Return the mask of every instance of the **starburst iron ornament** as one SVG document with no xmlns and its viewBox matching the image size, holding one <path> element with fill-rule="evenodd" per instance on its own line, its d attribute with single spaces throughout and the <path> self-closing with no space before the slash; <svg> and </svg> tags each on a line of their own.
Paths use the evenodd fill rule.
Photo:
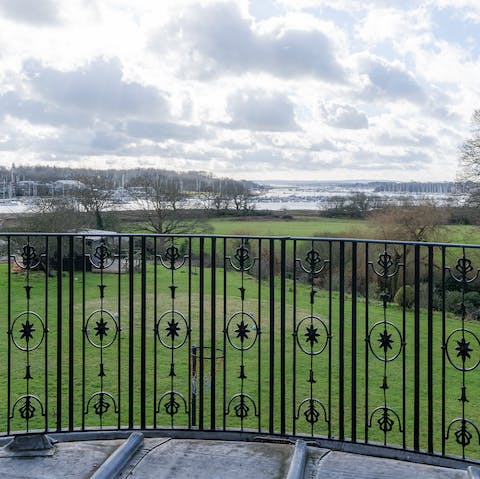
<svg viewBox="0 0 480 479">
<path fill-rule="evenodd" d="M 96 325 L 94 328 L 95 332 L 96 331 L 95 335 L 100 337 L 101 342 L 106 335 L 107 337 L 107 332 L 110 328 L 107 326 L 108 322 L 104 321 L 103 317 L 99 320 L 101 321 L 96 321 Z"/>
<path fill-rule="evenodd" d="M 24 339 L 28 342 L 31 339 L 33 339 L 33 332 L 37 330 L 33 327 L 35 325 L 28 320 L 24 323 L 22 323 L 22 328 L 18 331 L 22 334 L 21 335 L 20 339 Z"/>
<path fill-rule="evenodd" d="M 250 333 L 250 331 L 248 328 L 248 323 L 245 323 L 243 319 L 240 323 L 237 323 L 237 328 L 235 331 L 237 334 L 237 336 L 240 340 L 243 343 L 245 339 L 248 339 L 248 333 Z"/>
<path fill-rule="evenodd" d="M 467 358 L 471 360 L 470 352 L 474 351 L 470 347 L 470 342 L 465 340 L 464 336 L 460 341 L 457 341 L 458 346 L 454 349 L 459 352 L 457 353 L 457 357 L 461 357 L 463 362 L 465 362 Z"/>
<path fill-rule="evenodd" d="M 380 338 L 377 341 L 380 343 L 379 347 L 383 349 L 385 353 L 386 353 L 388 349 L 392 349 L 392 343 L 394 342 L 391 338 L 392 334 L 388 334 L 386 328 L 383 332 L 379 334 Z"/>
<path fill-rule="evenodd" d="M 318 332 L 318 328 L 314 328 L 312 324 L 306 329 L 307 331 L 304 335 L 306 338 L 306 342 L 309 342 L 311 347 L 313 347 L 314 343 L 318 343 L 318 339 L 317 339 L 320 335 Z"/>
<path fill-rule="evenodd" d="M 168 324 L 168 325 L 165 329 L 167 332 L 167 337 L 171 337 L 173 341 L 173 339 L 177 336 L 178 338 L 179 334 L 178 332 L 180 329 L 178 325 L 179 323 L 174 321 L 172 318 L 171 320 Z"/>
</svg>

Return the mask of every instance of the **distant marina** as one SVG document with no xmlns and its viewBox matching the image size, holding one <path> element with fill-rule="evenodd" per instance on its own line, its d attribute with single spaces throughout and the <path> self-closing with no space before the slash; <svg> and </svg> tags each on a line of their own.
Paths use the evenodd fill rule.
<svg viewBox="0 0 480 479">
<path fill-rule="evenodd" d="M 255 193 L 254 200 L 257 210 L 270 210 L 274 211 L 291 210 L 305 210 L 312 211 L 329 209 L 336 202 L 359 193 L 375 199 L 385 205 L 394 204 L 401 204 L 407 201 L 414 204 L 421 204 L 427 202 L 439 205 L 463 205 L 466 197 L 460 192 L 456 190 L 456 185 L 452 182 L 426 183 L 367 182 L 298 182 L 281 182 L 263 183 Z M 0 198 L 0 214 L 21 214 L 34 212 L 36 206 L 42 198 L 35 196 L 18 196 L 11 198 Z M 139 209 L 139 204 L 128 195 L 113 191 L 112 196 L 113 200 L 109 210 L 132 210 Z M 201 194 L 195 194 L 182 202 L 182 208 L 193 209 L 203 209 L 205 200 Z"/>
</svg>

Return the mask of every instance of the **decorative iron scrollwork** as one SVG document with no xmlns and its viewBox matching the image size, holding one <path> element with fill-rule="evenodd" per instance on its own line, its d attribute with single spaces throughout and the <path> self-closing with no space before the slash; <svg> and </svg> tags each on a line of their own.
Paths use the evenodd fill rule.
<svg viewBox="0 0 480 479">
<path fill-rule="evenodd" d="M 477 269 L 474 275 L 470 276 L 468 275 L 474 271 L 471 260 L 464 256 L 458 259 L 454 269 L 461 275 L 458 276 L 452 272 L 451 268 L 447 266 L 446 269 L 448 271 L 451 278 L 458 283 L 462 284 L 468 284 L 474 282 L 478 277 L 480 273 L 480 269 Z"/>
<path fill-rule="evenodd" d="M 379 321 L 372 326 L 367 336 L 367 341 L 370 349 L 375 358 L 381 361 L 388 362 L 394 361 L 401 353 L 405 343 L 404 342 L 402 334 L 397 326 L 389 321 Z M 382 352 L 381 353 L 377 352 L 379 348 Z M 372 342 L 372 338 L 374 338 L 373 344 Z"/>
<path fill-rule="evenodd" d="M 314 425 L 318 423 L 323 410 L 324 422 L 330 426 L 326 408 L 322 402 L 314 396 L 318 395 L 315 391 L 314 385 L 318 382 L 315 376 L 315 367 L 314 358 L 322 354 L 330 344 L 331 340 L 331 335 L 328 327 L 324 320 L 314 313 L 318 290 L 315 287 L 315 279 L 330 266 L 330 259 L 323 260 L 319 251 L 315 248 L 315 244 L 312 240 L 311 247 L 306 254 L 304 260 L 296 258 L 295 261 L 303 272 L 307 274 L 310 282 L 309 295 L 310 313 L 295 323 L 293 335 L 296 344 L 301 351 L 309 357 L 308 377 L 307 381 L 309 385 L 309 396 L 301 401 L 297 408 L 295 420 L 299 420 L 302 408 L 304 410 L 303 415 L 306 421 L 310 426 L 312 436 L 314 429 Z"/>
<path fill-rule="evenodd" d="M 368 425 L 371 429 L 374 416 L 378 416 L 376 422 L 379 429 L 384 434 L 384 443 L 386 444 L 387 439 L 387 434 L 392 431 L 396 420 L 398 424 L 399 431 L 403 432 L 400 418 L 396 411 L 388 405 L 389 401 L 387 391 L 389 390 L 388 375 L 388 365 L 401 356 L 402 352 L 404 353 L 405 341 L 403 335 L 398 326 L 387 319 L 387 313 L 389 302 L 392 296 L 389 290 L 391 279 L 399 273 L 401 267 L 403 268 L 404 264 L 394 259 L 385 246 L 385 250 L 379 254 L 376 263 L 370 261 L 368 262 L 374 274 L 378 277 L 382 284 L 382 289 L 380 295 L 383 307 L 383 319 L 373 324 L 367 332 L 366 340 L 369 349 L 375 358 L 383 363 L 383 373 L 381 383 L 379 387 L 383 393 L 383 405 L 376 407 L 371 413 Z"/>
<path fill-rule="evenodd" d="M 308 267 L 305 266 L 302 260 L 297 258 L 296 261 L 304 272 L 310 275 L 315 276 L 319 275 L 326 267 L 331 262 L 328 260 L 324 260 L 322 261 L 320 253 L 312 247 L 312 249 L 308 251 L 304 259 L 305 263 Z M 317 266 L 322 265 L 319 267 Z"/>
<path fill-rule="evenodd" d="M 323 413 L 324 422 L 328 424 L 329 422 L 326 408 L 322 402 L 312 397 L 310 397 L 301 401 L 297 409 L 295 419 L 297 420 L 300 418 L 301 410 L 305 407 L 303 414 L 307 422 L 312 426 L 319 421 L 321 414 L 321 410 Z"/>
<path fill-rule="evenodd" d="M 164 255 L 157 255 L 163 267 L 172 271 L 178 270 L 185 265 L 185 262 L 189 259 L 189 255 L 184 255 L 181 262 L 177 264 L 177 262 L 180 257 L 179 248 L 172 243 L 166 250 Z"/>
<path fill-rule="evenodd" d="M 116 402 L 114 397 L 111 393 L 101 390 L 103 391 L 98 391 L 92 394 L 89 399 L 84 413 L 88 415 L 90 404 L 94 401 L 92 406 L 96 415 L 98 415 L 101 419 L 109 410 L 113 404 L 113 410 L 115 414 L 119 414 L 119 410 Z"/>
<path fill-rule="evenodd" d="M 460 395 L 457 399 L 461 404 L 461 417 L 453 420 L 449 424 L 445 438 L 447 441 L 450 435 L 450 431 L 454 424 L 459 424 L 459 426 L 454 432 L 455 440 L 462 448 L 462 453 L 465 457 L 465 448 L 472 443 L 473 435 L 472 430 L 476 432 L 480 445 L 480 434 L 478 428 L 471 420 L 466 417 L 469 400 L 467 396 L 467 373 L 476 369 L 480 363 L 480 340 L 476 333 L 465 327 L 467 312 L 465 302 L 465 295 L 467 290 L 467 286 L 477 280 L 479 276 L 480 269 L 475 270 L 470 259 L 465 256 L 465 249 L 464 247 L 462 257 L 458 258 L 453 273 L 451 268 L 446 265 L 445 269 L 456 283 L 460 285 L 461 291 L 461 327 L 454 330 L 449 334 L 443 345 L 443 351 L 450 365 L 455 369 L 461 372 L 462 380 Z"/>
<path fill-rule="evenodd" d="M 459 424 L 459 428 L 454 431 L 455 441 L 464 448 L 470 444 L 472 439 L 473 439 L 473 435 L 469 428 L 469 426 L 474 430 L 476 434 L 480 444 L 480 432 L 476 425 L 470 419 L 464 418 L 456 418 L 450 422 L 447 429 L 447 433 L 445 439 L 449 439 L 451 429 L 454 424 Z"/>
<path fill-rule="evenodd" d="M 99 419 L 102 428 L 104 416 L 112 411 L 116 414 L 120 413 L 114 397 L 111 393 L 105 390 L 105 378 L 108 372 L 108 365 L 105 361 L 106 354 L 105 350 L 111 347 L 116 341 L 120 333 L 120 326 L 116 315 L 108 310 L 104 307 L 107 285 L 104 280 L 104 274 L 106 269 L 110 268 L 113 264 L 116 256 L 113 254 L 111 249 L 102 237 L 101 243 L 94 247 L 93 253 L 86 255 L 93 267 L 99 270 L 100 276 L 100 283 L 97 285 L 100 305 L 98 309 L 90 313 L 83 325 L 83 331 L 84 337 L 90 345 L 97 349 L 99 354 L 98 363 L 98 371 L 97 376 L 99 379 L 98 391 L 91 394 L 85 408 L 84 415 L 88 414 L 91 405 L 94 412 Z"/>
<path fill-rule="evenodd" d="M 297 343 L 303 353 L 310 355 L 319 355 L 325 350 L 331 338 L 326 324 L 319 316 L 306 316 L 300 320 L 296 327 L 295 334 Z"/>
<path fill-rule="evenodd" d="M 237 263 L 236 265 L 232 260 L 231 256 L 226 256 L 226 258 L 229 262 L 232 268 L 238 272 L 247 272 L 251 270 L 254 266 L 258 258 L 255 257 L 251 260 L 249 250 L 247 245 L 242 243 L 236 250 L 234 257 Z"/>
<path fill-rule="evenodd" d="M 379 406 L 374 409 L 371 414 L 369 420 L 368 426 L 371 428 L 373 423 L 374 416 L 378 414 L 377 423 L 380 430 L 385 434 L 392 431 L 396 418 L 398 425 L 399 432 L 403 432 L 402 425 L 400 418 L 398 414 L 393 408 L 386 406 Z"/>
<path fill-rule="evenodd" d="M 369 263 L 373 271 L 378 277 L 383 278 L 390 278 L 395 276 L 399 272 L 399 268 L 404 264 L 400 262 L 394 262 L 391 254 L 386 251 L 382 252 L 384 253 L 379 254 L 376 263 L 379 267 L 378 270 L 375 265 L 371 260 Z"/>
<path fill-rule="evenodd" d="M 155 348 L 155 366 L 157 362 L 157 343 L 169 351 L 169 364 L 166 360 L 169 388 L 157 401 L 157 382 L 155 369 L 155 389 L 154 393 L 155 415 L 163 412 L 169 417 L 173 428 L 175 418 L 180 411 L 183 403 L 186 415 L 188 412 L 187 402 L 182 394 L 176 391 L 176 369 L 177 365 L 175 351 L 183 347 L 190 338 L 190 320 L 183 313 L 176 309 L 177 290 L 176 277 L 176 272 L 185 265 L 190 258 L 188 254 L 182 256 L 172 237 L 163 254 L 156 254 L 156 243 L 155 247 L 155 273 L 157 269 L 157 260 L 164 269 L 169 270 L 170 283 L 167 287 L 170 291 L 170 308 L 154 318 L 154 324 L 153 328 Z M 156 422 L 156 415 L 154 421 Z"/>
<path fill-rule="evenodd" d="M 21 256 L 22 260 L 21 262 L 17 261 L 16 255 L 12 255 L 11 257 L 17 266 L 21 269 L 28 271 L 32 270 L 36 268 L 40 265 L 42 258 L 46 256 L 43 254 L 39 255 L 36 250 L 36 248 L 29 243 L 23 246 Z"/>
<path fill-rule="evenodd" d="M 16 316 L 11 326 L 9 333 L 11 336 L 13 343 L 18 350 L 26 352 L 27 351 L 31 352 L 39 348 L 42 343 L 47 332 L 44 322 L 40 315 L 33 311 L 24 311 Z M 19 337 L 16 336 L 18 333 Z"/>
<path fill-rule="evenodd" d="M 114 314 L 105 309 L 98 309 L 90 314 L 86 322 L 85 329 L 86 338 L 91 345 L 99 349 L 109 348 L 115 341 L 120 330 L 119 326 Z M 95 321 L 95 325 L 92 329 L 90 325 Z M 97 337 L 98 339 L 101 342 L 97 342 Z M 92 330 L 95 331 L 93 334 Z"/>
<path fill-rule="evenodd" d="M 97 246 L 95 248 L 93 253 L 87 255 L 91 264 L 96 268 L 102 270 L 109 268 L 115 262 L 115 257 L 112 253 L 111 248 L 103 241 Z"/>
<path fill-rule="evenodd" d="M 474 332 L 468 329 L 462 328 L 457 328 L 450 333 L 445 344 L 445 350 L 448 361 L 454 368 L 460 371 L 471 371 L 477 368 L 480 363 L 480 357 L 478 354 L 480 351 L 480 340 Z M 477 359 L 474 357 L 474 352 L 477 357 Z M 458 362 L 462 363 L 459 366 Z"/>
<path fill-rule="evenodd" d="M 177 349 L 183 346 L 188 339 L 189 331 L 188 321 L 182 313 L 176 310 L 170 310 L 163 313 L 157 321 L 156 320 L 154 331 L 155 335 L 164 347 L 170 349 Z"/>
<path fill-rule="evenodd" d="M 243 421 L 249 415 L 250 409 L 248 402 L 253 406 L 254 416 L 258 417 L 257 407 L 255 402 L 253 398 L 249 395 L 244 393 L 240 393 L 233 395 L 227 406 L 226 414 L 229 415 L 231 407 L 233 404 L 233 409 L 236 417 L 240 418 Z"/>
<path fill-rule="evenodd" d="M 44 407 L 42 402 L 38 396 L 30 394 L 25 394 L 16 400 L 12 407 L 12 412 L 9 418 L 13 419 L 15 414 L 15 410 L 20 403 L 22 405 L 17 408 L 21 417 L 28 422 L 28 421 L 34 417 L 37 409 L 34 405 L 35 402 L 40 408 L 40 415 L 45 417 Z"/>
<path fill-rule="evenodd" d="M 254 318 L 253 314 L 243 311 L 238 311 L 233 314 L 227 322 L 226 331 L 227 339 L 231 346 L 237 350 L 246 351 L 253 347 L 257 339 L 259 331 L 258 330 L 258 325 Z M 234 331 L 231 330 L 235 327 Z"/>
<path fill-rule="evenodd" d="M 166 414 L 173 418 L 177 414 L 179 413 L 181 406 L 180 402 L 176 398 L 180 399 L 183 403 L 185 414 L 188 414 L 188 410 L 187 403 L 183 395 L 176 391 L 172 390 L 164 393 L 157 402 L 156 413 L 160 413 L 162 405 L 162 402 Z"/>
<path fill-rule="evenodd" d="M 27 238 L 27 244 L 22 247 L 21 261 L 17 260 L 17 256 L 10 254 L 9 259 L 13 260 L 17 267 L 24 271 L 26 283 L 23 287 L 25 291 L 26 309 L 15 316 L 14 321 L 9 320 L 8 334 L 10 343 L 19 351 L 24 352 L 25 367 L 22 379 L 25 380 L 25 394 L 17 399 L 9 412 L 9 420 L 13 418 L 17 407 L 21 418 L 26 422 L 26 429 L 29 430 L 29 421 L 38 415 L 37 412 L 39 407 L 41 415 L 45 416 L 42 401 L 38 396 L 31 394 L 32 384 L 35 375 L 34 366 L 37 363 L 32 361 L 32 353 L 41 346 L 48 331 L 45 320 L 36 312 L 31 309 L 34 286 L 30 283 L 31 271 L 39 266 L 46 254 L 38 254 L 36 249 Z"/>
</svg>

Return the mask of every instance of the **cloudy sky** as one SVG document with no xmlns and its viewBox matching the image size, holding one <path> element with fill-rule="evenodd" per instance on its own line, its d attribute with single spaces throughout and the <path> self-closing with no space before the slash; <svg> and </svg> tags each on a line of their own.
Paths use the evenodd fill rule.
<svg viewBox="0 0 480 479">
<path fill-rule="evenodd" d="M 95 167 L 153 167 L 209 171 L 217 175 L 248 179 L 361 179 L 452 180 L 458 171 L 458 147 L 470 133 L 470 119 L 474 108 L 480 108 L 480 2 L 476 0 L 249 0 L 209 1 L 151 0 L 0 0 L 0 165 L 33 163 Z"/>
</svg>

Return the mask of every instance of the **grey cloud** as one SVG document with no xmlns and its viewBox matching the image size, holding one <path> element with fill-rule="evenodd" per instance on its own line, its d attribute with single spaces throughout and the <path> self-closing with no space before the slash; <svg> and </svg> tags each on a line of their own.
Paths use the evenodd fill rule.
<svg viewBox="0 0 480 479">
<path fill-rule="evenodd" d="M 58 14 L 58 7 L 53 0 L 0 0 L 0 11 L 8 18 L 18 21 L 34 25 L 42 26 L 43 25 L 54 25 L 59 23 Z"/>
<path fill-rule="evenodd" d="M 363 170 L 407 170 L 411 171 L 414 168 L 422 168 L 433 161 L 426 153 L 412 149 L 407 149 L 404 153 L 398 154 L 384 154 L 365 150 L 361 150 L 353 154 L 353 162 L 347 165 L 348 168 Z"/>
<path fill-rule="evenodd" d="M 267 166 L 271 168 L 280 169 L 286 169 L 288 165 L 288 159 L 284 155 L 282 151 L 278 150 L 262 149 L 254 149 L 242 152 L 237 152 L 236 156 L 237 160 L 235 163 L 239 163 L 243 165 L 248 164 L 248 167 L 263 166 L 263 167 Z"/>
<path fill-rule="evenodd" d="M 437 143 L 437 138 L 431 135 L 419 133 L 413 133 L 409 135 L 403 134 L 396 134 L 385 131 L 376 136 L 376 140 L 378 144 L 389 146 L 400 146 L 429 147 L 434 147 Z"/>
<path fill-rule="evenodd" d="M 231 139 L 227 139 L 229 140 L 224 140 L 218 143 L 217 144 L 218 147 L 230 150 L 246 150 L 251 149 L 252 145 L 250 141 L 246 142 L 243 142 Z"/>
<path fill-rule="evenodd" d="M 165 117 L 169 115 L 168 102 L 157 89 L 137 83 L 127 83 L 122 78 L 122 68 L 120 62 L 116 59 L 105 60 L 97 59 L 80 69 L 66 72 L 44 67 L 36 61 L 29 61 L 24 64 L 24 71 L 28 77 L 35 92 L 40 95 L 46 100 L 50 101 L 63 108 L 70 108 L 87 111 L 94 114 L 139 116 L 150 115 Z"/>
<path fill-rule="evenodd" d="M 320 142 L 314 143 L 310 146 L 309 150 L 314 152 L 331 151 L 338 151 L 339 149 L 331 140 L 325 139 Z"/>
<path fill-rule="evenodd" d="M 425 93 L 414 77 L 411 73 L 395 65 L 390 64 L 380 58 L 370 57 L 361 60 L 359 67 L 361 72 L 367 75 L 370 83 L 362 93 L 362 97 L 372 98 L 383 97 L 394 99 L 405 99 L 414 103 L 423 103 L 426 99 Z"/>
<path fill-rule="evenodd" d="M 298 130 L 299 128 L 295 121 L 294 106 L 287 96 L 279 93 L 269 93 L 258 90 L 248 90 L 244 91 L 240 91 L 231 96 L 228 101 L 227 110 L 232 119 L 228 126 L 232 128 L 267 131 L 287 131 Z"/>
<path fill-rule="evenodd" d="M 101 131 L 97 131 L 94 136 L 90 143 L 90 147 L 95 150 L 99 150 L 103 151 L 110 152 L 116 151 L 122 148 L 127 144 L 128 140 L 125 136 L 120 134 L 109 132 Z"/>
<path fill-rule="evenodd" d="M 152 122 L 132 121 L 127 123 L 126 127 L 126 131 L 130 136 L 158 141 L 163 141 L 169 139 L 174 139 L 189 142 L 197 139 L 206 137 L 207 133 L 204 128 L 194 125 L 187 125 L 164 122 L 165 123 L 160 122 L 156 123 Z"/>
<path fill-rule="evenodd" d="M 8 91 L 0 96 L 0 115 L 9 115 L 18 118 L 27 120 L 33 124 L 38 124 L 54 126 L 59 126 L 66 125 L 78 127 L 82 127 L 87 126 L 90 122 L 89 115 L 83 112 L 73 111 L 59 107 L 53 104 L 49 104 L 44 102 L 26 98 L 21 98 L 16 92 Z"/>
<path fill-rule="evenodd" d="M 326 123 L 336 128 L 353 129 L 361 129 L 369 127 L 369 123 L 365 114 L 354 107 L 349 105 L 331 104 L 327 106 L 322 105 L 321 110 L 325 118 Z"/>
<path fill-rule="evenodd" d="M 195 68 L 197 76 L 212 77 L 226 72 L 240 74 L 246 71 L 258 71 L 271 73 L 277 76 L 288 78 L 303 76 L 311 76 L 334 82 L 344 81 L 345 72 L 335 57 L 334 47 L 328 37 L 319 30 L 306 31 L 297 29 L 287 29 L 279 33 L 256 31 L 251 21 L 243 17 L 236 4 L 223 2 L 188 10 L 180 19 L 170 23 L 166 30 L 160 31 L 151 41 L 152 49 L 158 52 L 180 45 L 187 49 L 186 73 L 190 74 Z"/>
</svg>

